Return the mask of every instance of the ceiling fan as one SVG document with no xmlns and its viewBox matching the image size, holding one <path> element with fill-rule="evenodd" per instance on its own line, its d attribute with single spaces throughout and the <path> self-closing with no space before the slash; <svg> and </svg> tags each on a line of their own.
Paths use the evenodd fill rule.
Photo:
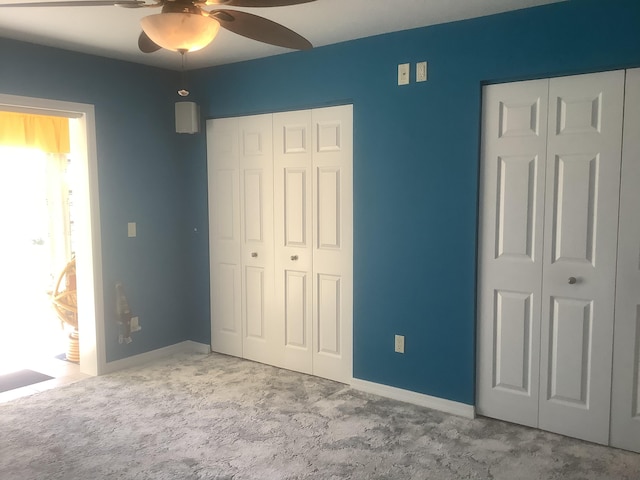
<svg viewBox="0 0 640 480">
<path fill-rule="evenodd" d="M 221 27 L 239 35 L 268 44 L 299 50 L 311 49 L 312 45 L 308 40 L 284 26 L 265 18 L 242 11 L 225 8 L 214 8 L 218 6 L 255 7 L 278 7 L 309 3 L 316 0 L 153 0 L 149 2 L 142 0 L 65 0 L 59 1 L 0 4 L 0 8 L 11 7 L 59 7 L 90 6 L 115 6 L 125 8 L 154 8 L 161 7 L 161 13 L 147 16 L 141 19 L 142 32 L 138 39 L 138 48 L 145 53 L 151 53 L 163 48 L 184 53 L 198 50 L 209 44 L 215 37 Z M 204 8 L 210 6 L 215 7 L 210 10 Z"/>
</svg>

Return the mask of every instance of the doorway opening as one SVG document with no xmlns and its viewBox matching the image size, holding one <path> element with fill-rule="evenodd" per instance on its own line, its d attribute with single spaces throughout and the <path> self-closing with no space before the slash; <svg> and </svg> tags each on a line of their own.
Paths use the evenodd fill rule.
<svg viewBox="0 0 640 480">
<path fill-rule="evenodd" d="M 0 277 L 0 302 L 3 306 L 0 318 L 0 328 L 4 334 L 0 337 L 0 374 L 21 369 L 33 362 L 53 358 L 66 350 L 63 325 L 59 321 L 52 307 L 52 297 L 56 284 L 58 273 L 74 255 L 73 236 L 73 191 L 74 177 L 72 157 L 68 154 L 48 153 L 36 148 L 9 147 L 0 145 L 0 224 L 7 227 L 0 240 L 0 263 L 5 274 Z"/>
<path fill-rule="evenodd" d="M 0 95 L 0 111 L 17 112 L 48 116 L 66 117 L 69 121 L 70 156 L 57 161 L 64 163 L 71 157 L 74 181 L 71 206 L 72 224 L 66 220 L 56 222 L 57 227 L 67 231 L 68 240 L 63 238 L 56 247 L 63 252 L 59 257 L 75 255 L 77 262 L 76 272 L 78 288 L 77 300 L 78 328 L 80 332 L 79 353 L 80 372 L 85 375 L 98 375 L 105 371 L 104 332 L 104 319 L 99 209 L 95 116 L 93 105 L 10 95 Z M 39 327 L 31 326 L 24 316 L 38 316 L 38 309 L 48 309 L 52 312 L 50 296 L 46 294 L 56 283 L 61 261 L 45 258 L 47 244 L 43 234 L 41 223 L 32 221 L 38 217 L 49 217 L 45 208 L 37 205 L 42 189 L 47 189 L 48 174 L 34 174 L 36 168 L 32 166 L 31 180 L 19 180 L 3 173 L 2 177 L 13 183 L 9 193 L 2 195 L 2 201 L 15 210 L 2 220 L 7 232 L 18 233 L 23 245 L 3 246 L 3 281 L 7 291 L 16 292 L 16 283 L 20 293 L 11 309 L 4 306 L 2 315 L 10 317 L 11 334 L 26 337 L 29 341 L 26 350 L 30 350 L 61 349 L 56 342 L 66 343 L 66 335 L 60 334 L 61 340 L 55 338 L 44 348 L 40 343 L 34 329 L 39 328 L 57 337 L 61 330 L 55 314 L 51 316 L 45 315 Z M 0 358 L 10 356 L 8 341 L 2 341 Z M 35 301 L 24 298 L 32 289 L 37 289 L 39 298 Z M 12 299 L 3 294 L 4 289 L 0 292 L 3 304 L 13 304 Z M 36 273 L 34 278 L 26 279 L 23 274 L 28 270 Z M 21 164 L 17 173 L 27 167 Z M 5 329 L 2 338 L 10 336 Z M 57 266 L 46 268 L 52 262 Z M 25 288 L 24 283 L 32 284 Z"/>
</svg>

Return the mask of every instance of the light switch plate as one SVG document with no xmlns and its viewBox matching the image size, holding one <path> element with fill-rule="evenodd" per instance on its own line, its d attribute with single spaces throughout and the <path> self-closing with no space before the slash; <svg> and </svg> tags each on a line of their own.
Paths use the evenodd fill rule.
<svg viewBox="0 0 640 480">
<path fill-rule="evenodd" d="M 405 63 L 403 64 L 399 64 L 398 67 L 398 85 L 406 85 L 410 83 L 410 65 L 409 63 Z"/>
<path fill-rule="evenodd" d="M 427 75 L 427 63 L 428 62 L 424 61 L 422 62 L 418 62 L 416 65 L 416 82 L 423 82 L 427 81 L 428 76 Z"/>
<path fill-rule="evenodd" d="M 128 225 L 128 237 L 132 238 L 135 237 L 136 237 L 137 233 L 136 223 L 134 222 L 129 222 Z"/>
</svg>

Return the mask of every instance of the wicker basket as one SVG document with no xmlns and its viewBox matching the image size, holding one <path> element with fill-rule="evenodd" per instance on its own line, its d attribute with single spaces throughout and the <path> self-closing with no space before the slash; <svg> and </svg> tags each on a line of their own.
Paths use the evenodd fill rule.
<svg viewBox="0 0 640 480">
<path fill-rule="evenodd" d="M 69 326 L 73 329 L 69 336 L 69 343 L 66 354 L 68 361 L 79 362 L 78 320 L 77 297 L 76 268 L 76 261 L 74 257 L 67 264 L 59 276 L 55 289 L 52 295 L 52 300 L 53 306 L 61 323 Z"/>
</svg>

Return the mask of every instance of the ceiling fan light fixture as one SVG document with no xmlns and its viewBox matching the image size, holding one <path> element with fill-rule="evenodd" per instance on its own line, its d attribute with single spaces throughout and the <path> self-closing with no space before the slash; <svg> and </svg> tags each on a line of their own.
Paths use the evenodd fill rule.
<svg viewBox="0 0 640 480">
<path fill-rule="evenodd" d="M 143 30 L 152 41 L 163 48 L 174 51 L 183 50 L 189 52 L 200 50 L 211 43 L 219 31 L 220 25 L 214 18 L 195 13 L 183 13 L 164 13 L 147 16 L 141 19 L 141 25 Z"/>
</svg>

